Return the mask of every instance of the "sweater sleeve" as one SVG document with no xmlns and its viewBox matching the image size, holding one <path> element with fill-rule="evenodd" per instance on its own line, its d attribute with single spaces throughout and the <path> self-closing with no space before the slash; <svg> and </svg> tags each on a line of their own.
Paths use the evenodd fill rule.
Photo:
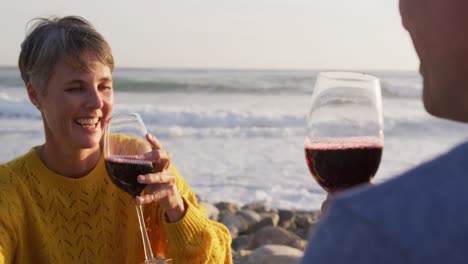
<svg viewBox="0 0 468 264">
<path fill-rule="evenodd" d="M 177 179 L 177 187 L 187 206 L 187 212 L 182 219 L 174 223 L 170 223 L 164 220 L 160 220 L 160 225 L 166 237 L 165 239 L 168 243 L 168 256 L 174 260 L 174 263 L 209 263 L 213 264 L 222 263 L 232 263 L 231 250 L 231 237 L 229 232 L 225 226 L 214 221 L 209 220 L 205 209 L 198 204 L 194 193 L 174 166 L 170 165 Z"/>
<path fill-rule="evenodd" d="M 407 259 L 405 253 L 402 249 L 390 235 L 386 234 L 379 230 L 378 225 L 373 224 L 365 218 L 361 217 L 346 207 L 344 202 L 337 199 L 331 204 L 316 230 L 311 236 L 301 264 L 314 263 L 326 263 L 330 264 L 347 263 L 358 263 L 362 264 L 381 263 L 407 263 Z"/>
<path fill-rule="evenodd" d="M 2 215 L 0 218 L 0 264 L 11 263 L 13 262 L 14 251 L 15 245 L 14 232 L 9 222 L 8 224 L 7 218 L 3 217 L 3 207 L 4 209 L 3 203 L 1 206 L 0 204 L 0 209 L 2 213 Z M 0 194 L 0 199 L 4 199 L 5 198 L 1 195 Z"/>
<path fill-rule="evenodd" d="M 14 205 L 18 203 L 14 202 L 16 195 L 9 195 L 9 186 L 11 182 L 13 176 L 9 170 L 2 166 L 0 166 L 0 264 L 12 263 L 15 255 L 16 243 L 16 239 L 17 235 L 14 228 L 13 223 L 13 219 L 20 220 L 16 217 L 18 210 Z"/>
</svg>

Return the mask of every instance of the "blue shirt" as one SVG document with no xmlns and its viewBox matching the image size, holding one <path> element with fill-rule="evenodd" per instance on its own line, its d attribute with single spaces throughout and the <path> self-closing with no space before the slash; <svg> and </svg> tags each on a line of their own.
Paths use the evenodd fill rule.
<svg viewBox="0 0 468 264">
<path fill-rule="evenodd" d="M 332 202 L 309 241 L 302 263 L 328 263 L 357 263 L 361 264 L 410 263 L 468 263 L 468 142 L 445 154 L 379 186 L 364 188 L 337 196 Z"/>
</svg>

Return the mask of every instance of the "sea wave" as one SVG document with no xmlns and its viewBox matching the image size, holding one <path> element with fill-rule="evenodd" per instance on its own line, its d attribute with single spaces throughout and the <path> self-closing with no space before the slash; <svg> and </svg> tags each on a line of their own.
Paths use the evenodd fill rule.
<svg viewBox="0 0 468 264">
<path fill-rule="evenodd" d="M 312 94 L 318 71 L 299 71 L 223 70 L 180 70 L 158 69 L 116 69 L 113 76 L 115 91 L 129 91 L 141 93 L 191 93 L 214 94 L 267 94 L 271 95 L 292 94 L 308 95 Z M 419 75 L 413 72 L 401 73 L 384 72 L 375 74 L 381 81 L 383 97 L 419 97 L 421 93 L 421 80 Z M 24 89 L 24 85 L 17 69 L 0 67 L 0 89 L 11 88 Z"/>
<path fill-rule="evenodd" d="M 142 80 L 120 79 L 118 78 L 114 80 L 114 88 L 118 91 L 129 91 L 140 92 L 163 93 L 169 92 L 190 93 L 229 93 L 256 94 L 301 94 L 308 95 L 313 92 L 313 85 L 314 79 L 291 82 L 291 80 L 281 82 L 277 80 L 271 83 L 258 80 L 250 82 L 220 82 L 204 83 L 163 80 Z M 419 98 L 421 95 L 422 90 L 419 82 L 394 83 L 383 80 L 381 83 L 382 95 L 386 97 Z"/>
<path fill-rule="evenodd" d="M 303 137 L 304 133 L 303 128 L 298 127 L 294 128 L 290 127 L 276 128 L 258 128 L 254 127 L 246 128 L 224 128 L 220 127 L 204 128 L 198 128 L 175 126 L 155 126 L 150 124 L 147 128 L 149 132 L 153 134 L 159 139 L 176 138 L 185 138 L 208 139 L 219 138 L 223 139 L 242 138 L 248 139 L 255 138 L 278 138 L 299 137 Z"/>
<path fill-rule="evenodd" d="M 18 98 L 13 97 L 6 93 L 2 92 L 0 94 L 0 118 L 13 119 L 11 118 L 33 119 L 37 119 L 41 117 L 39 111 L 28 101 L 24 101 Z"/>
<path fill-rule="evenodd" d="M 294 134 L 296 130 L 303 130 L 305 126 L 305 121 L 306 113 L 292 113 L 287 109 L 281 110 L 275 109 L 271 111 L 254 111 L 254 109 L 233 109 L 221 108 L 207 109 L 203 108 L 195 109 L 188 109 L 183 106 L 168 109 L 164 107 L 159 107 L 147 104 L 119 104 L 114 111 L 114 114 L 132 112 L 136 112 L 140 113 L 146 125 L 161 128 L 166 127 L 173 130 L 166 133 L 168 134 L 175 135 L 182 133 L 196 133 L 191 131 L 200 130 L 202 134 L 227 134 L 234 133 L 241 134 L 276 135 L 292 133 Z M 8 94 L 0 93 L 0 118 L 5 119 L 24 119 L 28 120 L 41 118 L 40 112 L 27 100 L 19 100 L 16 98 L 11 98 Z M 432 120 L 426 113 L 408 113 L 404 111 L 399 112 L 395 111 L 388 112 L 384 112 L 385 130 L 389 132 L 395 129 L 399 131 Z M 185 132 L 179 132 L 183 128 Z"/>
<path fill-rule="evenodd" d="M 130 105 L 120 104 L 114 112 L 116 114 L 130 112 L 139 112 L 146 123 L 159 126 L 178 126 L 199 128 L 220 127 L 226 128 L 251 127 L 292 127 L 303 126 L 304 120 L 304 116 L 298 116 L 286 113 L 281 114 L 275 113 L 255 113 L 250 110 L 233 110 L 225 109 L 203 110 L 186 110 L 184 107 L 167 110 L 149 105 Z M 0 117 L 7 119 L 12 118 L 35 119 L 40 118 L 40 113 L 29 101 L 12 98 L 4 93 L 0 93 Z"/>
<path fill-rule="evenodd" d="M 411 98 L 420 98 L 422 94 L 421 84 L 419 82 L 401 83 L 391 83 L 386 81 L 382 81 L 381 84 L 382 97 L 388 97 Z"/>
<path fill-rule="evenodd" d="M 306 94 L 311 92 L 311 85 L 302 83 L 274 82 L 269 83 L 265 82 L 247 82 L 218 82 L 214 81 L 209 83 L 179 80 L 144 80 L 126 79 L 114 78 L 114 90 L 119 91 L 146 92 L 157 93 L 175 92 L 184 93 L 232 93 L 255 94 L 267 93 L 270 94 L 295 93 Z"/>
<path fill-rule="evenodd" d="M 176 126 L 196 128 L 227 128 L 231 129 L 238 128 L 261 128 L 304 127 L 305 115 L 293 115 L 286 112 L 282 113 L 255 113 L 249 110 L 239 110 L 217 109 L 208 111 L 206 110 L 186 110 L 183 108 L 170 110 L 147 106 L 141 106 L 139 107 L 131 107 L 127 109 L 126 107 L 121 107 L 114 112 L 116 113 L 133 111 L 139 112 L 144 121 L 152 125 L 163 126 Z"/>
</svg>

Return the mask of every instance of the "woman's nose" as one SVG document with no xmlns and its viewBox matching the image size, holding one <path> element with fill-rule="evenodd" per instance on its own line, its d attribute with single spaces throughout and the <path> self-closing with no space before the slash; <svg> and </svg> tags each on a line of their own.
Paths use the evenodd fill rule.
<svg viewBox="0 0 468 264">
<path fill-rule="evenodd" d="M 93 109 L 98 109 L 102 108 L 103 104 L 103 100 L 102 96 L 96 86 L 93 90 L 92 88 L 88 93 L 87 99 L 86 106 Z"/>
</svg>

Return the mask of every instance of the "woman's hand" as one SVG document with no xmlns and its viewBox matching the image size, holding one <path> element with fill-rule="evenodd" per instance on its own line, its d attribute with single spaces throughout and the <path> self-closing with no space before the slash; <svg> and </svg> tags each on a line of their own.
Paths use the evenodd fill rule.
<svg viewBox="0 0 468 264">
<path fill-rule="evenodd" d="M 148 133 L 146 137 L 152 146 L 152 151 L 147 154 L 147 158 L 153 162 L 155 169 L 153 173 L 137 176 L 138 183 L 147 184 L 145 190 L 145 194 L 136 198 L 137 204 L 147 204 L 153 202 L 158 202 L 161 207 L 165 210 L 170 222 L 175 222 L 179 220 L 184 216 L 186 209 L 183 199 L 179 193 L 176 184 L 176 178 L 170 167 L 171 161 L 171 157 L 170 153 L 164 150 L 159 142 L 155 137 Z"/>
</svg>

